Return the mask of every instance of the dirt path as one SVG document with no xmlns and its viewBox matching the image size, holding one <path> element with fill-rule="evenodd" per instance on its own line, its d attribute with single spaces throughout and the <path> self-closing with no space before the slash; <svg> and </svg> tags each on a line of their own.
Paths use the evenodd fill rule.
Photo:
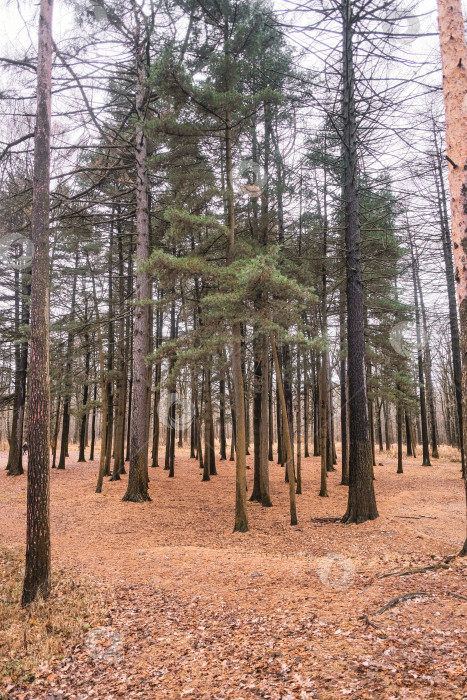
<svg viewBox="0 0 467 700">
<path fill-rule="evenodd" d="M 457 462 L 421 468 L 416 460 L 407 460 L 404 475 L 396 475 L 395 461 L 383 456 L 384 466 L 376 467 L 376 487 L 380 519 L 358 526 L 345 526 L 332 521 L 345 511 L 346 489 L 340 486 L 338 471 L 329 476 L 329 499 L 318 498 L 319 468 L 317 459 L 305 459 L 303 495 L 298 498 L 299 527 L 290 528 L 283 469 L 271 464 L 272 509 L 249 503 L 250 533 L 232 533 L 233 519 L 234 468 L 231 462 L 218 463 L 219 475 L 202 484 L 197 464 L 184 456 L 176 460 L 175 480 L 161 469 L 150 469 L 152 503 L 132 504 L 121 501 L 127 482 L 105 483 L 103 495 L 94 494 L 98 463 L 76 464 L 73 452 L 66 470 L 51 474 L 53 560 L 108 587 L 111 612 L 101 631 L 87 633 L 71 659 L 46 667 L 28 689 L 10 689 L 10 697 L 39 698 L 45 697 L 244 698 L 464 698 L 467 694 L 465 683 L 467 602 L 450 594 L 466 596 L 467 560 L 455 560 L 449 567 L 410 576 L 379 578 L 382 573 L 438 563 L 461 548 L 465 531 L 462 483 Z M 23 547 L 25 520 L 25 479 L 5 477 L 6 454 L 0 456 L 0 529 L 2 546 Z M 374 613 L 393 597 L 418 591 L 426 595 L 404 601 L 376 617 Z"/>
</svg>

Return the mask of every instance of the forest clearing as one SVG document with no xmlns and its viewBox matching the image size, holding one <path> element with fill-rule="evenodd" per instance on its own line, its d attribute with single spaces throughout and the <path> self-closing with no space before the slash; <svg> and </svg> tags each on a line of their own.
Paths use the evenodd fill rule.
<svg viewBox="0 0 467 700">
<path fill-rule="evenodd" d="M 73 0 L 6 0 L 0 9 L 0 700 L 84 700 L 88 698 L 330 700 L 467 699 L 467 79 L 466 0 Z"/>
<path fill-rule="evenodd" d="M 381 517 L 360 526 L 337 525 L 347 498 L 337 472 L 330 474 L 329 499 L 322 499 L 309 487 L 319 476 L 319 458 L 304 460 L 304 494 L 299 498 L 299 528 L 290 528 L 283 468 L 271 463 L 271 509 L 250 503 L 251 531 L 245 535 L 231 532 L 231 494 L 235 478 L 233 463 L 224 462 L 210 484 L 201 483 L 196 462 L 187 455 L 178 457 L 175 479 L 167 479 L 163 469 L 150 470 L 150 491 L 156 496 L 138 512 L 122 500 L 125 482 L 105 483 L 104 499 L 93 493 L 97 464 L 78 465 L 72 451 L 68 471 L 52 473 L 51 491 L 53 558 L 68 577 L 82 582 L 81 625 L 75 625 L 70 642 L 59 635 L 71 626 L 61 600 L 56 623 L 58 647 L 49 641 L 56 656 L 45 660 L 47 615 L 31 612 L 38 620 L 32 628 L 17 601 L 14 620 L 21 630 L 10 650 L 11 634 L 2 629 L 1 664 L 10 670 L 5 680 L 8 698 L 65 697 L 255 698 L 463 698 L 467 692 L 465 675 L 467 602 L 465 558 L 446 561 L 462 544 L 463 495 L 457 460 L 451 449 L 434 469 L 426 469 L 410 458 L 405 461 L 406 474 L 398 476 L 395 456 L 381 455 L 375 483 Z M 1 497 L 0 531 L 8 534 L 8 548 L 22 553 L 26 500 L 24 484 L 15 481 L 7 498 Z M 419 593 L 421 597 L 409 598 L 378 614 L 395 597 Z M 23 643 L 23 628 L 31 639 L 30 659 Z M 33 653 L 37 653 L 42 665 L 28 668 Z M 64 594 L 76 615 L 70 586 Z M 428 567 L 423 573 L 400 574 Z M 12 663 L 12 658 L 23 661 L 18 669 Z M 35 649 L 35 635 L 43 638 Z M 95 638 L 91 630 L 103 628 Z M 88 604 L 89 619 L 83 616 Z"/>
</svg>

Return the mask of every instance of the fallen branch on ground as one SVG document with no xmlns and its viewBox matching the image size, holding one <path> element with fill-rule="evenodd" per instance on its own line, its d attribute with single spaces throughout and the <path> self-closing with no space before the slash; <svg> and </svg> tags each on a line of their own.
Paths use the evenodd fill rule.
<svg viewBox="0 0 467 700">
<path fill-rule="evenodd" d="M 405 595 L 398 596 L 392 599 L 380 609 L 373 614 L 375 615 L 379 615 L 383 613 L 387 610 L 395 606 L 404 601 L 421 597 L 435 597 L 435 594 L 420 591 L 420 592 L 404 594 Z"/>
<path fill-rule="evenodd" d="M 391 572 L 384 574 L 379 574 L 376 578 L 380 579 L 392 576 L 403 576 L 437 570 L 442 569 L 448 569 L 450 564 L 457 556 L 451 556 L 444 559 L 443 561 L 433 565 L 428 565 L 428 566 L 415 569 L 408 569 L 400 571 Z"/>
<path fill-rule="evenodd" d="M 380 636 L 383 638 L 387 638 L 387 635 L 385 634 L 381 631 L 381 627 L 372 622 L 367 615 L 363 615 L 358 618 L 358 619 L 363 620 L 366 624 L 367 627 L 370 626 L 376 629 L 381 632 Z"/>
</svg>

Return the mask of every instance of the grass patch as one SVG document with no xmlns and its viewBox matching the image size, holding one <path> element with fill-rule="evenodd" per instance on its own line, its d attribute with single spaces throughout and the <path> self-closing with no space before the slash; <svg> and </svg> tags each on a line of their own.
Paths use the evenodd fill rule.
<svg viewBox="0 0 467 700">
<path fill-rule="evenodd" d="M 88 629 L 99 624 L 105 618 L 107 610 L 102 593 L 90 579 L 78 580 L 70 576 L 69 572 L 55 568 L 53 572 L 53 586 L 51 594 L 46 601 L 38 601 L 25 608 L 20 605 L 24 571 L 24 556 L 21 551 L 0 549 L 0 686 L 21 685 L 34 681 L 34 672 L 41 663 L 54 661 L 69 656 L 73 648 L 82 641 Z M 8 697 L 0 689 L 0 698 Z"/>
</svg>

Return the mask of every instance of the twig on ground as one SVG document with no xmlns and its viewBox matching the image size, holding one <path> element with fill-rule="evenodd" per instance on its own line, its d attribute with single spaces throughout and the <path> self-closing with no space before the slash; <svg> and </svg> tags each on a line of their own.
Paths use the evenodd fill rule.
<svg viewBox="0 0 467 700">
<path fill-rule="evenodd" d="M 419 519 L 423 518 L 432 519 L 437 519 L 437 516 L 418 515 L 414 516 L 396 515 L 395 518 L 406 519 Z"/>
<path fill-rule="evenodd" d="M 447 594 L 458 599 L 465 601 L 467 601 L 467 597 L 461 595 L 450 591 L 448 591 Z"/>
<path fill-rule="evenodd" d="M 392 599 L 381 608 L 373 614 L 375 615 L 379 615 L 383 613 L 387 610 L 395 606 L 404 601 L 421 597 L 435 597 L 435 594 L 420 591 L 420 592 L 404 594 L 405 595 L 398 596 Z"/>
<path fill-rule="evenodd" d="M 404 576 L 409 575 L 442 569 L 448 569 L 450 563 L 457 557 L 454 555 L 452 556 L 446 557 L 443 561 L 433 565 L 429 565 L 425 567 L 421 567 L 416 569 L 409 569 L 381 574 L 377 575 L 377 578 L 380 579 L 392 576 Z"/>
<path fill-rule="evenodd" d="M 381 631 L 380 635 L 383 638 L 387 638 L 387 635 L 382 632 L 381 627 L 372 622 L 367 615 L 363 615 L 358 618 L 358 619 L 363 620 L 366 624 L 367 627 L 370 626 L 378 630 L 379 631 Z"/>
</svg>

